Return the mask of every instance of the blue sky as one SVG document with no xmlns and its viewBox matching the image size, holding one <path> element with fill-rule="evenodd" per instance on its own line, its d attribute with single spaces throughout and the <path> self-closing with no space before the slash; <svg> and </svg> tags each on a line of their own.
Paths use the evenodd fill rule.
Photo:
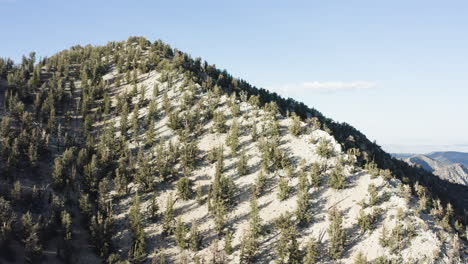
<svg viewBox="0 0 468 264">
<path fill-rule="evenodd" d="M 22 55 L 34 50 L 40 56 L 47 56 L 76 44 L 103 44 L 111 40 L 124 40 L 131 35 L 142 35 L 150 40 L 161 39 L 179 49 L 204 59 L 257 86 L 270 89 L 304 102 L 336 120 L 350 123 L 388 150 L 419 152 L 424 144 L 424 151 L 441 149 L 468 150 L 468 1 L 460 1 L 279 1 L 78 1 L 0 0 L 0 56 L 19 60 Z"/>
</svg>

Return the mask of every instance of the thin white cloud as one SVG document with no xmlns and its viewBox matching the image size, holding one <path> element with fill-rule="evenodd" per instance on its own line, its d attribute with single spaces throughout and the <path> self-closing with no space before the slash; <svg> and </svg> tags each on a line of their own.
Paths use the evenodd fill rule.
<svg viewBox="0 0 468 264">
<path fill-rule="evenodd" d="M 274 91 L 283 95 L 295 94 L 301 92 L 324 93 L 350 92 L 355 91 L 371 89 L 376 88 L 378 85 L 374 82 L 322 82 L 315 81 L 311 82 L 307 82 L 296 84 L 290 84 L 279 86 L 274 87 L 270 87 L 270 90 Z"/>
</svg>

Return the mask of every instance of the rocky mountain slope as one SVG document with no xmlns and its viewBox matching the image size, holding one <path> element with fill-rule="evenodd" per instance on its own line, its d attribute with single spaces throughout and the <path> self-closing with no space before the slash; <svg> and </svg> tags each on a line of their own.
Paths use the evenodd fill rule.
<svg viewBox="0 0 468 264">
<path fill-rule="evenodd" d="M 2 88 L 1 151 L 2 187 L 0 200 L 2 228 L 0 234 L 1 258 L 8 263 L 30 262 L 117 263 L 428 263 L 463 263 L 467 258 L 466 230 L 461 212 L 466 205 L 463 187 L 443 183 L 436 188 L 432 185 L 438 178 L 392 159 L 348 124 L 338 124 L 301 104 L 255 88 L 206 63 L 173 49 L 159 41 L 151 43 L 143 38 L 130 38 L 124 42 L 113 42 L 101 47 L 74 47 L 38 63 L 31 57 L 18 66 L 0 62 L 0 76 L 9 81 Z M 36 206 L 28 206 L 28 201 L 36 201 Z M 454 190 L 444 195 L 447 187 Z"/>
<path fill-rule="evenodd" d="M 468 170 L 465 164 L 468 163 L 468 153 L 450 152 L 435 152 L 430 154 L 422 155 L 407 155 L 410 156 L 403 159 L 405 161 L 409 164 L 414 166 L 418 166 L 431 173 L 438 176 L 442 179 L 455 183 L 464 185 L 468 185 Z"/>
</svg>

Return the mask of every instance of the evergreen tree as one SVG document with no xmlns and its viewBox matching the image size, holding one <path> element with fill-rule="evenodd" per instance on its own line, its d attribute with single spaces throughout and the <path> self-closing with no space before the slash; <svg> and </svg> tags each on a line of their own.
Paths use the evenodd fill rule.
<svg viewBox="0 0 468 264">
<path fill-rule="evenodd" d="M 290 131 L 291 135 L 295 136 L 295 137 L 299 135 L 301 131 L 301 126 L 300 119 L 294 112 L 291 117 L 291 124 L 289 128 L 289 133 Z"/>
<path fill-rule="evenodd" d="M 313 237 L 306 243 L 305 255 L 303 259 L 303 263 L 306 264 L 312 264 L 317 263 L 320 255 L 319 248 L 319 244 Z"/>
<path fill-rule="evenodd" d="M 249 230 L 244 231 L 241 242 L 240 263 L 245 264 L 251 264 L 255 263 L 258 252 L 258 243 L 255 236 L 253 234 L 252 230 L 248 229 Z"/>
<path fill-rule="evenodd" d="M 318 155 L 324 158 L 328 158 L 327 159 L 331 157 L 333 152 L 328 143 L 325 139 L 322 138 L 320 141 L 318 146 L 317 147 L 316 151 Z"/>
<path fill-rule="evenodd" d="M 178 217 L 177 220 L 174 234 L 177 244 L 181 250 L 186 248 L 186 237 L 187 231 L 185 225 L 182 221 L 182 217 Z"/>
<path fill-rule="evenodd" d="M 148 211 L 149 211 L 151 219 L 154 220 L 156 219 L 159 211 L 159 206 L 156 197 L 153 197 L 151 200 Z"/>
<path fill-rule="evenodd" d="M 163 228 L 164 233 L 168 234 L 172 233 L 173 227 L 174 215 L 174 211 L 173 207 L 174 203 L 173 200 L 172 195 L 169 195 L 169 196 L 166 203 L 166 207 L 164 215 Z"/>
<path fill-rule="evenodd" d="M 305 225 L 309 223 L 310 222 L 312 218 L 312 214 L 309 212 L 310 206 L 309 194 L 307 190 L 306 189 L 304 190 L 300 190 L 299 192 L 299 196 L 297 200 L 297 203 L 296 216 L 298 220 L 301 225 Z"/>
<path fill-rule="evenodd" d="M 227 255 L 228 255 L 232 254 L 233 250 L 232 245 L 232 232 L 229 230 L 228 229 L 225 233 L 224 240 L 224 250 Z"/>
<path fill-rule="evenodd" d="M 328 182 L 331 188 L 332 187 L 334 189 L 341 189 L 345 188 L 345 178 L 342 166 L 338 164 L 332 171 L 330 174 L 329 182 Z"/>
<path fill-rule="evenodd" d="M 253 192 L 256 197 L 260 196 L 263 191 L 265 187 L 266 181 L 266 177 L 263 171 L 263 169 L 260 169 L 256 176 L 255 183 L 253 186 Z"/>
<path fill-rule="evenodd" d="M 239 160 L 237 164 L 237 170 L 239 174 L 243 176 L 247 174 L 248 173 L 247 162 L 248 162 L 247 153 L 246 155 L 244 148 L 241 152 L 240 157 L 239 155 Z"/>
<path fill-rule="evenodd" d="M 154 125 L 155 127 L 154 120 L 151 120 L 149 126 L 149 127 L 146 133 L 146 139 L 145 144 L 150 147 L 152 147 L 155 141 L 155 132 Z"/>
<path fill-rule="evenodd" d="M 141 221 L 140 206 L 140 201 L 138 193 L 135 196 L 132 207 L 130 208 L 129 215 L 129 220 L 131 228 L 133 235 L 133 241 L 131 250 L 130 255 L 131 259 L 139 260 L 145 253 L 145 240 L 143 227 L 141 225 L 142 219 Z"/>
<path fill-rule="evenodd" d="M 204 203 L 203 192 L 203 188 L 200 184 L 197 188 L 196 193 L 196 200 L 199 205 L 202 205 Z"/>
<path fill-rule="evenodd" d="M 361 252 L 363 251 L 359 251 L 354 260 L 354 264 L 366 264 L 368 263 L 367 260 L 366 256 Z"/>
<path fill-rule="evenodd" d="M 288 198 L 289 196 L 290 191 L 291 187 L 289 186 L 288 179 L 285 177 L 281 177 L 278 186 L 278 195 L 277 195 L 279 200 L 282 201 Z"/>
<path fill-rule="evenodd" d="M 24 241 L 25 246 L 25 258 L 28 263 L 38 263 L 42 257 L 43 250 L 38 234 L 38 226 L 34 225 L 26 237 Z"/>
<path fill-rule="evenodd" d="M 177 186 L 178 196 L 182 198 L 184 200 L 188 200 L 192 197 L 193 193 L 192 187 L 193 185 L 192 181 L 187 177 L 183 177 L 177 182 Z"/>
<path fill-rule="evenodd" d="M 201 235 L 198 229 L 198 225 L 196 221 L 194 219 L 190 230 L 190 247 L 192 251 L 196 251 L 200 250 L 201 246 L 201 242 L 202 240 Z"/>
<path fill-rule="evenodd" d="M 251 196 L 250 205 L 251 212 L 250 213 L 250 229 L 253 236 L 256 237 L 261 234 L 262 230 L 262 226 L 261 219 L 259 212 L 258 204 L 256 196 L 252 194 Z"/>
<path fill-rule="evenodd" d="M 328 230 L 329 240 L 329 255 L 331 259 L 335 260 L 340 259 L 343 255 L 345 249 L 346 243 L 346 232 L 342 226 L 342 215 L 335 206 L 329 211 L 329 215 L 328 215 L 330 223 Z"/>
<path fill-rule="evenodd" d="M 321 183 L 321 181 L 322 175 L 321 177 L 322 170 L 321 165 L 318 163 L 313 163 L 312 166 L 310 174 L 312 186 L 316 188 L 320 187 Z"/>
<path fill-rule="evenodd" d="M 220 111 L 218 111 L 213 113 L 214 125 L 215 129 L 220 133 L 225 133 L 226 131 L 226 127 L 224 114 Z"/>
<path fill-rule="evenodd" d="M 292 222 L 290 213 L 285 213 L 275 220 L 275 226 L 279 233 L 279 238 L 278 242 L 276 246 L 276 263 L 281 264 L 297 264 L 301 263 L 302 258 L 300 253 L 298 244 L 297 239 L 298 234 L 295 226 Z"/>
<path fill-rule="evenodd" d="M 376 205 L 378 201 L 378 197 L 377 190 L 376 186 L 374 184 L 370 184 L 368 188 L 369 196 L 369 205 L 372 206 Z"/>
<path fill-rule="evenodd" d="M 4 198 L 0 196 L 0 223 L 2 223 L 2 225 L 0 225 L 0 245 L 4 245 L 8 243 L 8 242 L 11 237 L 12 227 L 15 217 L 13 210 L 9 201 L 5 200 Z"/>
<path fill-rule="evenodd" d="M 128 125 L 128 106 L 126 102 L 124 102 L 121 113 L 120 118 L 120 125 L 121 135 L 125 138 L 127 133 Z"/>
<path fill-rule="evenodd" d="M 239 146 L 239 140 L 240 128 L 240 124 L 236 121 L 238 120 L 234 120 L 232 124 L 228 134 L 226 138 L 226 144 L 230 147 L 232 155 L 234 156 L 237 155 L 237 151 Z"/>
</svg>

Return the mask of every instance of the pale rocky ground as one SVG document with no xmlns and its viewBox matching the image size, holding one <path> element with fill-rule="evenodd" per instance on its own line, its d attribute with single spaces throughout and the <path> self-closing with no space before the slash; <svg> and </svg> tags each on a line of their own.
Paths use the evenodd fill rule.
<svg viewBox="0 0 468 264">
<path fill-rule="evenodd" d="M 403 224 L 415 226 L 417 235 L 401 253 L 402 260 L 415 260 L 415 263 L 430 263 L 433 255 L 441 255 L 439 263 L 445 263 L 450 248 L 452 235 L 444 231 L 431 216 L 416 212 L 415 200 L 409 207 L 399 191 L 401 181 L 393 179 L 388 181 L 380 177 L 372 179 L 367 171 L 347 165 L 345 169 L 347 176 L 347 185 L 344 190 L 336 191 L 327 186 L 327 177 L 323 179 L 321 187 L 317 189 L 311 188 L 313 221 L 305 228 L 298 229 L 300 246 L 304 246 L 311 236 L 317 238 L 322 236 L 322 252 L 326 252 L 328 236 L 326 231 L 329 223 L 327 213 L 332 206 L 337 206 L 343 214 L 344 226 L 347 230 L 349 241 L 342 263 L 353 263 L 355 255 L 361 250 L 371 260 L 384 255 L 398 260 L 396 255 L 390 255 L 387 249 L 381 247 L 378 242 L 383 224 L 390 230 L 398 223 L 397 212 L 400 207 L 406 214 Z M 160 212 L 164 212 L 167 199 L 171 193 L 174 199 L 177 195 L 174 183 L 160 183 L 154 192 L 140 194 L 142 212 L 146 237 L 146 248 L 150 258 L 163 248 L 169 263 L 176 263 L 184 253 L 193 262 L 195 256 L 201 256 L 207 260 L 211 258 L 213 246 L 217 240 L 213 218 L 207 209 L 206 204 L 199 206 L 195 199 L 187 201 L 177 200 L 174 206 L 176 218 L 180 216 L 187 225 L 196 220 L 203 237 L 202 250 L 195 253 L 187 250 L 182 254 L 175 242 L 173 236 L 162 238 L 162 215 L 154 222 L 148 220 L 148 208 L 151 198 L 156 196 L 160 207 Z M 226 145 L 224 154 L 225 176 L 233 177 L 236 187 L 236 199 L 237 203 L 227 215 L 228 227 L 235 232 L 233 238 L 234 253 L 227 257 L 229 263 L 239 263 L 240 243 L 243 231 L 248 226 L 250 207 L 250 187 L 254 182 L 260 166 L 260 159 L 257 142 L 253 142 L 247 126 L 255 122 L 260 131 L 263 123 L 264 113 L 245 102 L 238 102 L 241 107 L 241 116 L 238 120 L 241 125 L 241 133 L 240 142 L 248 154 L 249 175 L 239 176 L 236 169 L 237 157 L 230 156 L 230 150 Z M 316 130 L 309 134 L 304 133 L 297 137 L 292 136 L 288 131 L 290 119 L 278 116 L 281 127 L 281 148 L 288 151 L 290 157 L 295 160 L 295 172 L 299 169 L 299 161 L 304 160 L 307 167 L 314 162 L 326 163 L 331 170 L 338 157 L 348 158 L 334 138 L 324 131 Z M 282 202 L 277 199 L 277 176 L 273 173 L 267 175 L 268 179 L 266 190 L 258 199 L 262 222 L 268 231 L 260 237 L 260 243 L 258 263 L 275 263 L 275 247 L 278 237 L 272 223 L 275 218 L 287 211 L 294 212 L 296 205 L 298 177 L 291 179 L 290 184 L 293 188 L 290 198 Z M 203 186 L 206 193 L 215 171 L 215 164 L 208 164 L 203 157 L 213 148 L 225 144 L 226 134 L 210 133 L 211 121 L 205 125 L 205 132 L 197 139 L 201 157 L 191 177 L 195 187 Z M 382 219 L 378 221 L 377 228 L 371 233 L 361 233 L 357 224 L 357 217 L 361 208 L 359 202 L 368 199 L 368 187 L 371 183 L 376 185 L 380 197 L 387 191 L 390 198 L 378 205 L 384 212 Z M 131 194 L 114 200 L 114 217 L 118 232 L 112 239 L 125 257 L 131 242 L 131 236 L 127 217 L 137 186 L 131 184 Z M 317 145 L 310 142 L 310 138 L 327 140 L 334 150 L 335 156 L 327 160 L 316 154 Z M 162 137 L 177 142 L 177 137 L 173 131 L 166 126 L 167 117 L 163 117 L 155 123 L 157 137 Z M 161 74 L 154 71 L 140 76 L 138 86 L 143 85 L 147 86 L 146 97 L 151 98 L 153 84 L 158 81 Z M 181 94 L 179 90 L 182 75 L 168 93 L 173 107 L 180 104 Z M 229 109 L 225 103 L 228 98 L 223 95 L 220 109 L 225 113 L 228 127 L 232 122 Z M 119 87 L 112 87 L 113 95 L 132 90 L 132 85 L 123 85 Z M 161 91 L 158 100 L 158 109 L 161 109 L 163 92 L 168 84 L 164 83 L 159 86 Z M 140 119 L 146 115 L 148 109 L 144 108 L 139 112 Z M 221 251 L 224 244 L 221 238 L 218 245 Z M 104 77 L 111 79 L 115 72 Z M 258 117 L 254 118 L 254 112 L 258 110 Z M 116 127 L 120 126 L 116 117 Z M 365 212 L 370 212 L 371 208 L 367 208 Z M 331 262 L 325 258 L 322 262 Z M 304 130 L 307 124 L 302 123 Z M 140 140 L 144 141 L 144 133 Z"/>
</svg>

